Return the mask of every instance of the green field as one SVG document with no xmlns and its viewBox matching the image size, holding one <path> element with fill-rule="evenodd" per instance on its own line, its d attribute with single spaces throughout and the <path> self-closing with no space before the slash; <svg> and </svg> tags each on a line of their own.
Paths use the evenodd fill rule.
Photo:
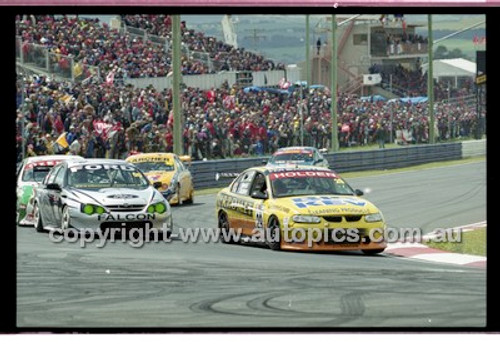
<svg viewBox="0 0 500 344">
<path fill-rule="evenodd" d="M 429 247 L 446 251 L 457 253 L 475 255 L 482 256 L 486 256 L 486 228 L 467 232 L 461 233 L 461 241 L 457 243 L 448 242 L 444 243 L 440 243 L 428 242 L 426 243 Z"/>
</svg>

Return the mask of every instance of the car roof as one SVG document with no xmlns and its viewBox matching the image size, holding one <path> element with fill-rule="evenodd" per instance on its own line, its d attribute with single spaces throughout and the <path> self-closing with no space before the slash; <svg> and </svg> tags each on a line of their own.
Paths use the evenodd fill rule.
<svg viewBox="0 0 500 344">
<path fill-rule="evenodd" d="M 316 148 L 309 146 L 293 146 L 291 147 L 286 147 L 280 148 L 275 152 L 285 152 L 289 150 L 316 150 Z"/>
<path fill-rule="evenodd" d="M 26 158 L 26 163 L 30 163 L 42 161 L 59 160 L 71 160 L 69 159 L 76 160 L 84 160 L 84 158 L 80 156 L 76 155 L 46 155 L 42 156 L 39 156 Z"/>
<path fill-rule="evenodd" d="M 310 170 L 319 171 L 329 171 L 333 172 L 337 174 L 336 172 L 330 169 L 325 167 L 311 166 L 305 166 L 297 165 L 297 167 L 286 167 L 268 166 L 264 166 L 252 167 L 242 172 L 246 172 L 250 170 L 253 170 L 267 174 L 268 173 L 278 172 L 289 171 L 297 172 L 304 171 L 312 171 Z"/>
<path fill-rule="evenodd" d="M 68 161 L 68 167 L 79 166 L 79 165 L 98 164 L 113 164 L 128 165 L 132 165 L 132 164 L 123 160 L 119 159 L 112 159 L 94 158 L 90 158 L 88 159 L 87 159 Z"/>
</svg>

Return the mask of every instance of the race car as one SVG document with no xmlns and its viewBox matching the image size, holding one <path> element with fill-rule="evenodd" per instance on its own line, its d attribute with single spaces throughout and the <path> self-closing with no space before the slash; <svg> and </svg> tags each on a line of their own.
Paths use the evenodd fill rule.
<svg viewBox="0 0 500 344">
<path fill-rule="evenodd" d="M 281 148 L 276 151 L 267 162 L 266 167 L 282 167 L 305 166 L 310 166 L 323 167 L 328 168 L 328 162 L 318 149 L 313 147 L 288 147 L 284 148 Z"/>
<path fill-rule="evenodd" d="M 127 157 L 126 161 L 132 163 L 144 173 L 151 182 L 161 182 L 161 186 L 159 190 L 166 199 L 172 204 L 193 203 L 194 199 L 194 186 L 191 173 L 178 156 L 172 153 L 142 153 Z M 189 157 L 183 156 L 184 161 L 191 162 Z"/>
<path fill-rule="evenodd" d="M 18 167 L 17 176 L 17 188 L 16 192 L 17 196 L 17 225 L 33 225 L 33 188 L 40 184 L 52 168 L 53 166 L 62 161 L 70 159 L 83 160 L 83 158 L 79 156 L 69 155 L 49 155 L 43 156 L 25 158 Z"/>
<path fill-rule="evenodd" d="M 55 166 L 45 178 L 42 184 L 35 189 L 34 210 L 34 221 L 36 230 L 40 232 L 44 230 L 71 231 L 81 232 L 89 231 L 105 233 L 119 228 L 119 233 L 127 235 L 134 227 L 140 230 L 150 229 L 152 234 L 156 228 L 160 234 L 169 236 L 172 229 L 172 216 L 169 204 L 155 187 L 159 187 L 159 183 L 153 186 L 140 170 L 133 165 L 122 160 L 106 159 L 87 159 L 80 161 L 67 160 Z"/>
<path fill-rule="evenodd" d="M 329 169 L 314 167 L 284 168 L 252 167 L 239 174 L 230 185 L 219 192 L 216 199 L 216 214 L 221 238 L 225 243 L 245 239 L 266 245 L 270 248 L 276 250 L 334 251 L 361 250 L 367 254 L 378 254 L 386 248 L 385 237 L 386 224 L 381 211 L 366 199 L 361 198 L 363 191 L 354 189 L 335 172 Z M 241 237 L 229 235 L 239 233 Z"/>
</svg>

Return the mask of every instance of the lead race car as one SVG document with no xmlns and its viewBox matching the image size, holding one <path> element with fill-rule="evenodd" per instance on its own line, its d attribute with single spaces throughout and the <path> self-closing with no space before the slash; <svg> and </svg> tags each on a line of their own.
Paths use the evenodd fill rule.
<svg viewBox="0 0 500 344">
<path fill-rule="evenodd" d="M 144 230 L 148 228 L 166 231 L 161 233 L 169 236 L 172 229 L 172 218 L 170 206 L 158 190 L 159 184 L 152 185 L 140 170 L 133 165 L 122 160 L 104 159 L 88 159 L 80 161 L 65 161 L 55 166 L 39 187 L 35 189 L 34 212 L 34 223 L 37 231 L 50 230 L 75 230 L 80 232 L 84 230 L 99 231 L 103 232 L 118 229 L 128 232 L 133 228 Z"/>
<path fill-rule="evenodd" d="M 18 167 L 17 178 L 17 187 L 16 191 L 17 197 L 17 224 L 27 226 L 33 225 L 33 203 L 34 197 L 33 189 L 41 183 L 45 177 L 56 164 L 64 160 L 83 160 L 83 157 L 72 155 L 47 155 L 45 156 L 41 156 L 25 158 Z"/>
<path fill-rule="evenodd" d="M 387 247 L 383 237 L 386 225 L 382 212 L 370 202 L 360 197 L 363 193 L 359 190 L 354 190 L 335 172 L 326 168 L 304 167 L 285 169 L 262 167 L 253 167 L 242 172 L 230 185 L 219 192 L 216 201 L 216 213 L 221 234 L 239 231 L 244 238 L 261 237 L 269 248 L 276 250 L 332 251 L 361 250 L 367 254 L 381 253 Z M 236 237 L 223 235 L 223 241 L 230 242 Z"/>
</svg>

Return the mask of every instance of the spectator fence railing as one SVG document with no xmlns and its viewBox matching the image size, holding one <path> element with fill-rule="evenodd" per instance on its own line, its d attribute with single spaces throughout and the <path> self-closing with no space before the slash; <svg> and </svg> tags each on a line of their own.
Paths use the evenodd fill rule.
<svg viewBox="0 0 500 344">
<path fill-rule="evenodd" d="M 82 62 L 77 62 L 72 69 L 73 74 L 71 79 L 77 82 L 82 82 L 84 85 L 92 80 L 101 80 L 101 75 L 99 67 L 81 63 Z"/>
<path fill-rule="evenodd" d="M 165 37 L 158 36 L 156 35 L 148 34 L 147 36 L 149 40 L 150 41 L 155 44 L 159 45 L 165 48 L 165 51 L 168 52 L 170 47 L 169 40 Z"/>
<path fill-rule="evenodd" d="M 190 56 L 191 56 L 192 59 L 202 62 L 203 64 L 208 66 L 211 73 L 214 69 L 213 68 L 214 64 L 213 64 L 209 54 L 205 52 L 196 51 L 192 51 Z"/>
<path fill-rule="evenodd" d="M 48 52 L 48 74 L 54 74 L 66 79 L 70 79 L 74 82 L 74 61 L 73 57 L 65 55 Z"/>
<path fill-rule="evenodd" d="M 457 104 L 457 105 L 461 104 L 465 104 L 469 106 L 471 105 L 475 105 L 477 101 L 477 99 L 476 95 L 472 94 L 466 96 L 451 98 L 442 100 L 442 103 L 453 105 Z"/>
<path fill-rule="evenodd" d="M 140 37 L 144 39 L 147 39 L 147 32 L 144 30 L 130 26 L 125 25 L 124 27 L 126 32 L 132 35 Z"/>
<path fill-rule="evenodd" d="M 21 43 L 21 40 L 16 39 L 16 58 L 19 63 L 25 68 L 32 66 L 39 71 L 59 78 L 68 79 L 74 82 L 81 82 L 84 80 L 89 80 L 95 78 L 101 79 L 99 67 L 86 64 L 77 61 L 71 56 L 50 52 L 48 48 L 41 45 L 30 43 Z M 17 49 L 18 47 L 22 47 L 18 50 Z"/>
<path fill-rule="evenodd" d="M 44 46 L 31 43 L 24 42 L 22 45 L 22 53 L 19 59 L 25 64 L 29 64 L 33 65 L 37 68 L 41 69 L 48 72 L 49 66 L 49 53 L 48 49 Z"/>
<path fill-rule="evenodd" d="M 15 40 L 15 44 L 16 60 L 21 61 L 19 62 L 23 63 L 22 44 L 22 37 L 18 36 L 16 36 Z"/>
</svg>

